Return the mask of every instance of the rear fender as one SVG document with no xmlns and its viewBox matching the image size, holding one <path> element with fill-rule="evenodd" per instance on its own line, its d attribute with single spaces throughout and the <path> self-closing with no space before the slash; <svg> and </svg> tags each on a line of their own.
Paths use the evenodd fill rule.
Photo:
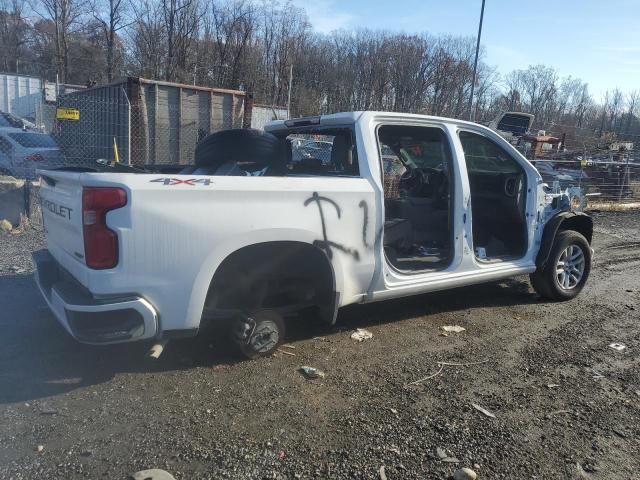
<svg viewBox="0 0 640 480">
<path fill-rule="evenodd" d="M 312 246 L 317 236 L 314 232 L 295 229 L 279 229 L 275 230 L 252 231 L 250 236 L 231 237 L 222 244 L 218 245 L 214 251 L 203 261 L 199 272 L 193 285 L 187 316 L 187 324 L 192 327 L 198 327 L 202 316 L 210 284 L 216 272 L 225 259 L 238 250 L 255 244 L 281 241 L 284 237 L 288 241 L 305 243 Z M 331 265 L 333 271 L 335 298 L 335 305 L 330 315 L 334 321 L 340 298 L 339 292 L 343 291 L 344 280 L 342 267 L 338 259 L 334 256 Z"/>
</svg>

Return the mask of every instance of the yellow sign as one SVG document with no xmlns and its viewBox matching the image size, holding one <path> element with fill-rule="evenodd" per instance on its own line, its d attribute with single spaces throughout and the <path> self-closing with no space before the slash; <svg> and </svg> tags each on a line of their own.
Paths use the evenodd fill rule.
<svg viewBox="0 0 640 480">
<path fill-rule="evenodd" d="M 80 113 L 79 109 L 71 108 L 56 108 L 56 119 L 63 120 L 71 120 L 78 121 L 80 118 Z"/>
</svg>

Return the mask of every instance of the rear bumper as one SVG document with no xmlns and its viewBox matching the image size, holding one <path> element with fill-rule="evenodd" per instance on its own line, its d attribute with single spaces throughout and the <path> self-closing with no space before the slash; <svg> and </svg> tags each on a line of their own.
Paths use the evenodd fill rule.
<svg viewBox="0 0 640 480">
<path fill-rule="evenodd" d="M 155 337 L 158 332 L 158 316 L 153 306 L 144 298 L 134 295 L 124 295 L 96 298 L 61 267 L 47 250 L 41 250 L 33 254 L 33 261 L 36 268 L 35 280 L 49 307 L 66 330 L 79 342 L 93 344 L 106 344 L 136 341 Z"/>
</svg>

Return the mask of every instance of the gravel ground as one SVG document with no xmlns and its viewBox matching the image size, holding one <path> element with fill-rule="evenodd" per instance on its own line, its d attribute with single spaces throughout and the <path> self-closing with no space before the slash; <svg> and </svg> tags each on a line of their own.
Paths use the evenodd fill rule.
<svg viewBox="0 0 640 480">
<path fill-rule="evenodd" d="M 170 344 L 157 364 L 144 361 L 144 346 L 88 347 L 71 340 L 46 309 L 33 284 L 29 253 L 42 245 L 42 234 L 34 229 L 0 239 L 0 479 L 124 478 L 133 471 L 162 467 L 179 479 L 379 478 L 379 468 L 384 465 L 387 479 L 445 479 L 463 465 L 475 469 L 479 479 L 553 479 L 557 478 L 640 479 L 640 241 L 639 213 L 595 214 L 595 264 L 590 281 L 580 297 L 568 303 L 545 303 L 532 292 L 525 278 L 345 309 L 340 315 L 336 329 L 321 333 L 300 322 L 293 324 L 290 353 L 256 361 L 238 361 L 219 332 L 204 332 L 200 338 Z M 296 371 L 301 364 L 325 370 L 325 379 L 306 380 Z M 374 337 L 359 344 L 349 338 L 356 327 L 369 328 Z M 441 325 L 465 326 L 466 332 L 441 336 Z M 627 345 L 622 352 L 608 347 L 613 341 Z M 494 419 L 476 410 L 473 403 L 494 413 Z M 463 366 L 443 365 L 441 371 L 438 362 L 477 364 Z M 437 373 L 417 385 L 407 384 Z"/>
</svg>

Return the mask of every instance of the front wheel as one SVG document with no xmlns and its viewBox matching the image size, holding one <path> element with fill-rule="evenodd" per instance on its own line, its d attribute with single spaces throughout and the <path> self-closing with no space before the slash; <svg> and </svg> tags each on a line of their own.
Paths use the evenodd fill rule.
<svg viewBox="0 0 640 480">
<path fill-rule="evenodd" d="M 558 233 L 545 266 L 530 275 L 530 281 L 536 292 L 546 299 L 557 301 L 568 300 L 576 297 L 585 285 L 591 269 L 591 249 L 585 237 L 576 231 L 566 230 Z"/>
<path fill-rule="evenodd" d="M 237 319 L 232 331 L 233 339 L 242 354 L 249 359 L 253 359 L 268 356 L 275 352 L 282 343 L 285 335 L 285 322 L 281 315 L 276 311 L 267 309 L 261 309 Z"/>
</svg>

